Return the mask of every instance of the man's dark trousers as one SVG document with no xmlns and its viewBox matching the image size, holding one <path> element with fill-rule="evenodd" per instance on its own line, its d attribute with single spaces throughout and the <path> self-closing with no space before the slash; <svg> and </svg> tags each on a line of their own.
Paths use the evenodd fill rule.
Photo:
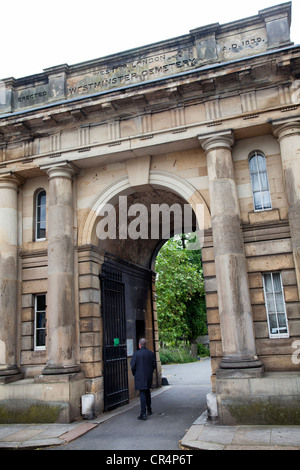
<svg viewBox="0 0 300 470">
<path fill-rule="evenodd" d="M 141 413 L 141 415 L 146 415 L 146 410 L 148 410 L 148 412 L 151 412 L 151 396 L 150 389 L 145 389 L 147 390 L 141 390 L 139 391 L 140 395 Z"/>
</svg>

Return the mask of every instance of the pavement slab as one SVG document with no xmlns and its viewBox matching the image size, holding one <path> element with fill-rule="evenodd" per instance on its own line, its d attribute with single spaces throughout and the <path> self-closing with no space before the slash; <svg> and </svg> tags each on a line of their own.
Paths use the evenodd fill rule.
<svg viewBox="0 0 300 470">
<path fill-rule="evenodd" d="M 300 426 L 222 426 L 208 420 L 204 421 L 207 415 L 206 411 L 193 424 L 182 439 L 181 444 L 181 449 L 204 450 L 300 450 Z"/>
<path fill-rule="evenodd" d="M 98 423 L 90 422 L 85 422 L 79 426 L 61 435 L 60 438 L 61 439 L 66 442 L 70 442 L 98 426 Z"/>
</svg>

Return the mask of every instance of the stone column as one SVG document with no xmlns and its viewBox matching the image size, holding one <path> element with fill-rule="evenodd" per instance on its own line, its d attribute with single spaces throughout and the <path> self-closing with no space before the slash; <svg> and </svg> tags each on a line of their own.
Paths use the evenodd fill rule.
<svg viewBox="0 0 300 470">
<path fill-rule="evenodd" d="M 282 163 L 286 193 L 289 207 L 289 222 L 290 226 L 293 251 L 297 281 L 299 296 L 300 299 L 300 121 L 291 122 L 279 123 L 273 126 L 273 130 L 274 134 L 278 139 L 280 146 Z"/>
<path fill-rule="evenodd" d="M 215 257 L 216 273 L 221 332 L 223 349 L 223 357 L 217 375 L 228 376 L 258 376 L 262 374 L 262 365 L 256 354 L 246 263 L 243 245 L 243 238 L 241 228 L 240 213 L 235 181 L 231 150 L 234 140 L 233 134 L 230 130 L 215 134 L 209 134 L 205 136 L 199 136 L 200 142 L 206 153 L 207 159 L 212 227 Z"/>
<path fill-rule="evenodd" d="M 72 177 L 74 173 L 74 166 L 66 162 L 49 167 L 42 167 L 47 173 L 49 177 L 49 191 L 48 196 L 49 200 L 48 223 L 48 281 L 47 304 L 47 339 L 48 361 L 43 371 L 43 375 L 52 374 L 66 374 L 79 371 L 79 366 L 76 362 L 76 328 L 74 282 L 73 206 Z"/>
<path fill-rule="evenodd" d="M 18 187 L 21 182 L 20 178 L 12 173 L 0 174 L 0 377 L 4 382 L 17 379 L 12 377 L 19 373 L 17 365 L 17 336 L 18 292 L 18 218 L 17 195 Z"/>
</svg>

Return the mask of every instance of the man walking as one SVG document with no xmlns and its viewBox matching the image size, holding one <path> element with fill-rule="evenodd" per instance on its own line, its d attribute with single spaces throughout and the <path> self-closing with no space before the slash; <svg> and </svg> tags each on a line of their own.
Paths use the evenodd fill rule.
<svg viewBox="0 0 300 470">
<path fill-rule="evenodd" d="M 143 338 L 139 340 L 139 349 L 134 353 L 130 363 L 133 375 L 135 379 L 135 389 L 140 391 L 140 397 L 141 412 L 137 419 L 143 420 L 147 420 L 146 413 L 146 408 L 149 415 L 152 414 L 151 405 L 151 396 L 150 389 L 152 382 L 153 372 L 156 367 L 156 362 L 154 353 L 146 348 L 146 339 Z"/>
</svg>

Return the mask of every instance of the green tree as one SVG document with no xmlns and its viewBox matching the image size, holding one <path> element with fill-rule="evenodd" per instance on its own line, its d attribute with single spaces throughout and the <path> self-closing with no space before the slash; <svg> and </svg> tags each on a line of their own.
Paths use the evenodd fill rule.
<svg viewBox="0 0 300 470">
<path fill-rule="evenodd" d="M 173 346 L 179 338 L 186 338 L 189 342 L 193 342 L 196 337 L 207 332 L 206 323 L 206 309 L 201 254 L 201 250 L 189 250 L 189 244 L 194 241 L 191 235 L 186 235 L 179 237 L 175 237 L 166 242 L 158 254 L 155 267 L 157 275 L 156 285 L 157 301 L 158 323 L 160 334 L 160 339 Z"/>
</svg>

